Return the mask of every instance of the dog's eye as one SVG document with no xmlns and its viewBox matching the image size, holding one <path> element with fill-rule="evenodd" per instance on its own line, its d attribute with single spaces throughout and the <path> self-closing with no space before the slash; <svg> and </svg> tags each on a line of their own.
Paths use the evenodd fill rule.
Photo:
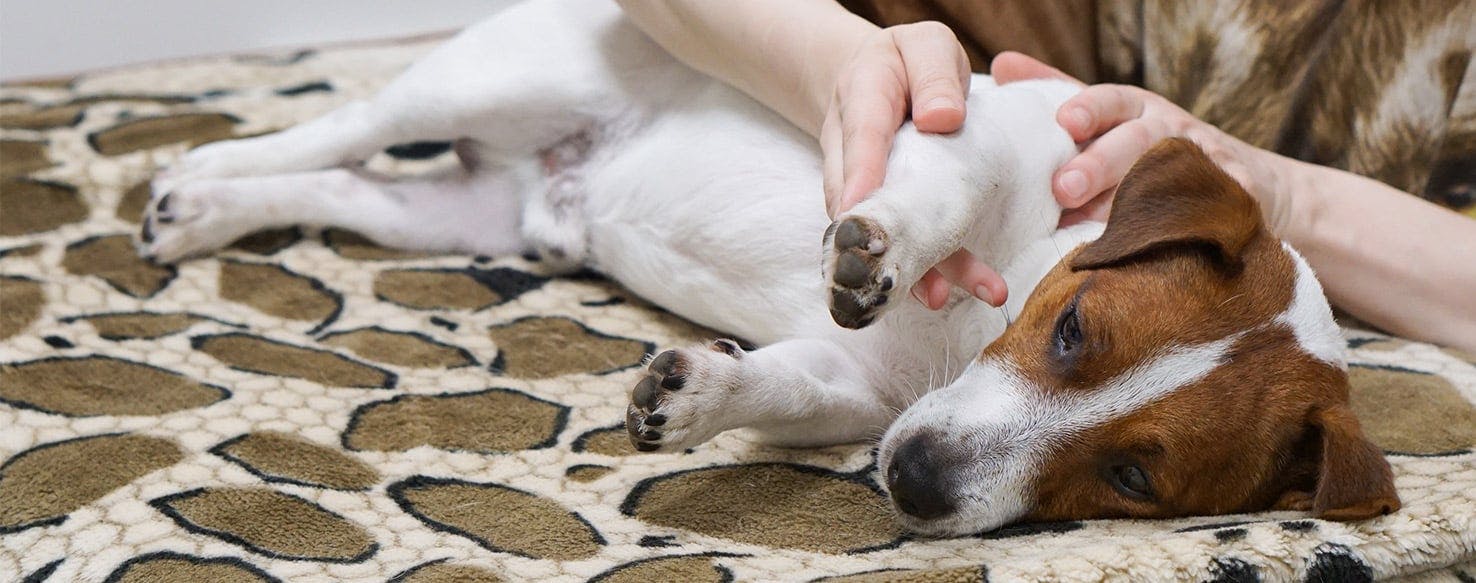
<svg viewBox="0 0 1476 583">
<path fill-rule="evenodd" d="M 1109 473 L 1114 487 L 1127 496 L 1143 500 L 1147 500 L 1153 497 L 1151 485 L 1147 474 L 1138 465 L 1120 465 L 1110 468 Z"/>
<path fill-rule="evenodd" d="M 1060 354 L 1072 354 L 1082 343 L 1083 338 L 1078 313 L 1077 306 L 1074 302 L 1059 318 L 1056 328 L 1055 336 L 1056 348 Z"/>
</svg>

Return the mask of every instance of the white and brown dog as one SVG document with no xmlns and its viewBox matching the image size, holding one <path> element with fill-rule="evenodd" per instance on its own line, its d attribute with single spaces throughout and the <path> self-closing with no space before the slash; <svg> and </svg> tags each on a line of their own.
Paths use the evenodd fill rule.
<svg viewBox="0 0 1476 583">
<path fill-rule="evenodd" d="M 1060 82 L 1023 82 L 1000 87 L 984 76 L 974 78 L 966 127 L 953 135 L 925 135 L 906 125 L 897 137 L 884 188 L 831 224 L 822 206 L 820 158 L 814 141 L 741 93 L 683 66 L 623 19 L 616 5 L 582 0 L 535 0 L 510 9 L 446 42 L 373 97 L 281 133 L 197 148 L 157 178 L 143 233 L 145 253 L 165 262 L 214 249 L 252 231 L 295 223 L 349 228 L 391 247 L 496 255 L 535 249 L 570 266 L 590 266 L 676 314 L 762 345 L 750 352 L 727 340 L 658 355 L 632 393 L 627 422 L 632 440 L 644 451 L 680 452 L 733 428 L 751 428 L 773 443 L 808 447 L 881 437 L 878 466 L 902 523 L 919 533 L 950 534 L 992 529 L 1016 520 L 1171 516 L 1294 507 L 1336 520 L 1372 517 L 1400 507 L 1388 464 L 1362 434 L 1349 408 L 1342 340 L 1314 274 L 1297 254 L 1265 231 L 1255 202 L 1189 142 L 1171 141 L 1152 150 L 1120 185 L 1109 226 L 1090 224 L 1059 231 L 1048 178 L 1076 149 L 1053 115 L 1076 88 Z M 928 268 L 960 247 L 1005 270 L 1013 300 L 998 310 L 956 293 L 949 307 L 934 313 L 902 296 Z M 455 139 L 464 170 L 438 179 L 389 181 L 352 168 L 392 143 Z"/>
</svg>

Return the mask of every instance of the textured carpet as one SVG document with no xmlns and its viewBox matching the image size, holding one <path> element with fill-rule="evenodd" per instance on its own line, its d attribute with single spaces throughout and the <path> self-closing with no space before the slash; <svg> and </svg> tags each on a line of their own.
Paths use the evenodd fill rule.
<svg viewBox="0 0 1476 583">
<path fill-rule="evenodd" d="M 595 275 L 555 278 L 523 257 L 414 256 L 374 247 L 352 233 L 293 230 L 255 236 L 213 257 L 164 268 L 137 260 L 130 242 L 152 172 L 196 143 L 278 130 L 372 91 L 431 45 L 418 41 L 276 55 L 207 59 L 105 71 L 58 83 L 0 88 L 0 170 L 0 581 L 185 581 L 798 580 L 857 575 L 850 580 L 1358 580 L 1416 574 L 1421 581 L 1471 580 L 1476 539 L 1476 372 L 1471 357 L 1349 329 L 1356 403 L 1370 434 L 1391 453 L 1404 510 L 1359 525 L 1323 522 L 1290 512 L 1161 521 L 1097 521 L 1015 526 L 975 537 L 918 541 L 897 530 L 873 480 L 873 461 L 867 444 L 807 451 L 763 448 L 736 432 L 682 455 L 637 455 L 620 427 L 628 390 L 645 355 L 712 334 L 650 306 Z M 394 148 L 371 165 L 390 172 L 422 172 L 448 162 L 436 143 Z"/>
</svg>

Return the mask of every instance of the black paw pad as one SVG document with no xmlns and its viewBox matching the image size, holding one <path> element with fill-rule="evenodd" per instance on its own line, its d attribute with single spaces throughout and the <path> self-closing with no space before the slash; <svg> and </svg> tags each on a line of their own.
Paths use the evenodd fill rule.
<svg viewBox="0 0 1476 583">
<path fill-rule="evenodd" d="M 662 388 L 670 390 L 679 390 L 685 385 L 685 375 L 679 370 L 680 359 L 675 351 L 666 351 L 657 356 L 649 365 L 649 370 L 659 379 L 659 383 Z"/>
<path fill-rule="evenodd" d="M 161 223 L 167 224 L 173 222 L 174 218 L 173 215 L 168 213 L 168 209 L 172 198 L 172 193 L 167 193 L 159 200 L 156 206 L 156 215 Z"/>
<path fill-rule="evenodd" d="M 846 252 L 837 257 L 834 279 L 835 283 L 848 288 L 860 288 L 869 282 L 872 272 L 871 268 L 856 252 Z"/>
<path fill-rule="evenodd" d="M 654 378 L 647 376 L 640 381 L 632 392 L 632 402 L 638 407 L 649 410 L 654 408 L 657 403 L 657 384 Z"/>
<path fill-rule="evenodd" d="M 884 231 L 866 218 L 851 217 L 835 225 L 831 243 L 834 256 L 830 309 L 833 319 L 842 326 L 849 328 L 861 328 L 873 322 L 879 309 L 889 301 L 888 293 L 896 284 L 891 275 L 881 275 L 883 267 L 882 256 L 890 246 Z"/>
<path fill-rule="evenodd" d="M 686 382 L 685 365 L 679 353 L 673 350 L 660 353 L 647 365 L 647 373 L 637 384 L 631 392 L 631 405 L 627 408 L 626 427 L 629 438 L 637 450 L 645 452 L 657 451 L 661 448 L 662 432 L 650 428 L 664 426 L 669 420 L 665 414 L 657 412 L 670 393 L 682 389 Z"/>
<path fill-rule="evenodd" d="M 834 246 L 838 251 L 855 250 L 871 256 L 878 256 L 884 253 L 888 247 L 886 238 L 879 228 L 866 219 L 853 217 L 841 222 L 836 230 L 834 238 Z"/>
</svg>

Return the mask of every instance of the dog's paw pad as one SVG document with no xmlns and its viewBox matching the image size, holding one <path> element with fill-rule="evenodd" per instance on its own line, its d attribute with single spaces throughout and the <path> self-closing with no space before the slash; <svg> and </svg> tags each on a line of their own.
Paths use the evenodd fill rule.
<svg viewBox="0 0 1476 583">
<path fill-rule="evenodd" d="M 896 282 L 896 276 L 883 260 L 891 244 L 886 232 L 870 220 L 860 217 L 850 217 L 832 225 L 828 255 L 832 257 L 827 263 L 831 282 L 830 309 L 833 319 L 842 326 L 849 328 L 862 328 L 873 322 L 882 307 L 887 304 Z"/>
<path fill-rule="evenodd" d="M 669 350 L 658 355 L 648 363 L 645 374 L 631 392 L 625 421 L 628 435 L 636 450 L 646 452 L 663 451 L 667 452 L 680 451 L 705 441 L 720 431 L 721 420 L 714 417 L 714 412 L 719 409 L 726 391 L 730 390 L 724 371 L 735 365 L 744 352 L 738 344 L 730 340 L 717 340 L 707 346 L 708 350 Z"/>
</svg>

